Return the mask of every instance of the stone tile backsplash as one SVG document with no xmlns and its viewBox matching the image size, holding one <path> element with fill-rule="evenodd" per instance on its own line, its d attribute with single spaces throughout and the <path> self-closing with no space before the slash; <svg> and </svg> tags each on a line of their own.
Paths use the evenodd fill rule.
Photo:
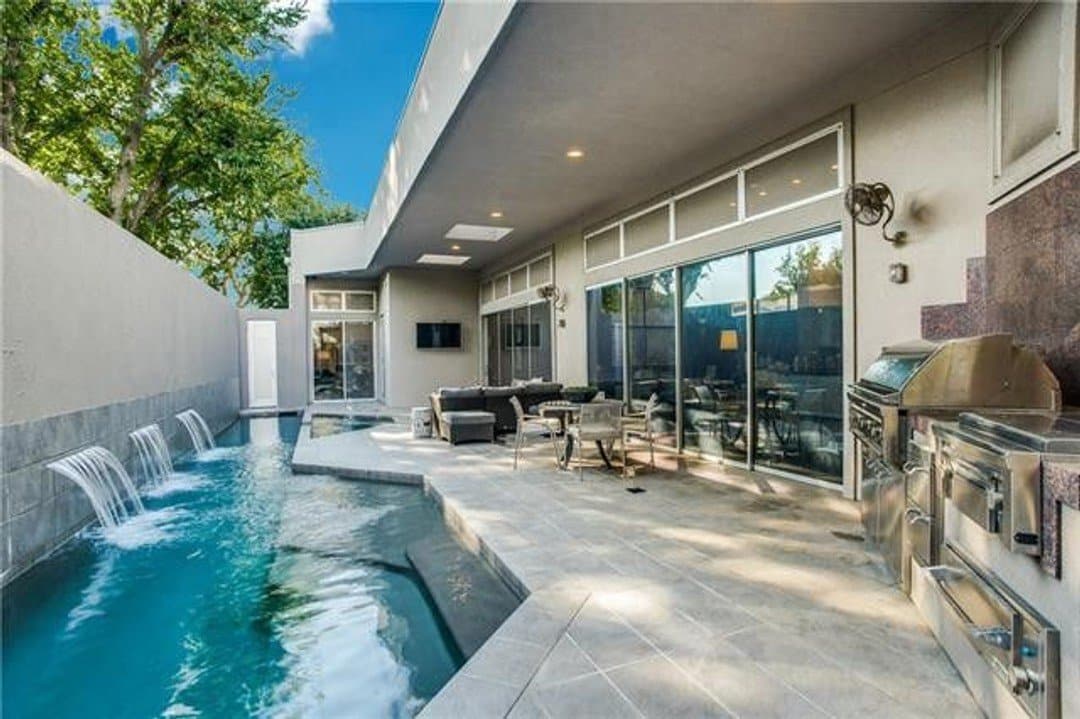
<svg viewBox="0 0 1080 719">
<path fill-rule="evenodd" d="M 1080 164 L 1075 164 L 987 215 L 987 257 L 968 261 L 967 302 L 923 307 L 922 332 L 926 339 L 943 339 L 992 332 L 1011 332 L 1019 342 L 1039 350 L 1060 381 L 1065 405 L 1080 406 Z"/>
</svg>

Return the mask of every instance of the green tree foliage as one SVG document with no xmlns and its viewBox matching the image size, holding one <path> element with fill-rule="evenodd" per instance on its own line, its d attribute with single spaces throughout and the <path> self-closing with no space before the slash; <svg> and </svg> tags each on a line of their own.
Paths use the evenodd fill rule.
<svg viewBox="0 0 1080 719">
<path fill-rule="evenodd" d="M 307 158 L 307 143 L 280 115 L 289 94 L 275 84 L 258 60 L 283 47 L 286 32 L 304 17 L 301 5 L 270 0 L 118 0 L 96 8 L 86 0 L 3 0 L 3 82 L 0 97 L 0 142 L 8 150 L 70 190 L 169 257 L 183 262 L 212 286 L 246 304 L 255 276 L 253 266 L 268 228 L 281 226 L 323 204 L 312 190 L 318 174 Z"/>
<path fill-rule="evenodd" d="M 798 244 L 793 250 L 788 252 L 777 269 L 780 278 L 775 283 L 767 298 L 775 300 L 784 299 L 796 295 L 800 288 L 818 285 L 826 285 L 839 286 L 842 281 L 842 251 L 837 247 L 827 258 L 822 256 L 822 246 L 816 242 Z"/>
<path fill-rule="evenodd" d="M 250 274 L 246 279 L 250 302 L 260 307 L 271 308 L 284 308 L 288 306 L 288 277 L 289 235 L 291 230 L 355 221 L 361 217 L 351 206 L 330 204 L 315 198 L 311 198 L 281 220 L 258 231 L 251 255 Z"/>
</svg>

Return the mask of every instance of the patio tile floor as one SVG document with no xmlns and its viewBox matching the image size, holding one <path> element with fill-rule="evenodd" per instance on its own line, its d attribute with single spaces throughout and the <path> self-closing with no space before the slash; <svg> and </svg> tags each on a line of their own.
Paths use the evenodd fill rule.
<svg viewBox="0 0 1080 719">
<path fill-rule="evenodd" d="M 438 440 L 415 440 L 400 423 L 310 440 L 303 429 L 293 458 L 294 468 L 423 483 L 443 507 L 449 522 L 527 599 L 424 710 L 423 717 L 598 717 L 605 716 L 874 717 L 981 716 L 966 687 L 908 599 L 888 582 L 878 560 L 849 537 L 861 534 L 856 506 L 833 492 L 738 469 L 685 463 L 670 455 L 658 455 L 658 471 L 643 471 L 635 480 L 648 491 L 631 495 L 617 475 L 592 469 L 580 483 L 576 473 L 555 470 L 549 445 L 536 441 L 515 473 L 510 444 L 469 444 L 452 447 Z"/>
</svg>

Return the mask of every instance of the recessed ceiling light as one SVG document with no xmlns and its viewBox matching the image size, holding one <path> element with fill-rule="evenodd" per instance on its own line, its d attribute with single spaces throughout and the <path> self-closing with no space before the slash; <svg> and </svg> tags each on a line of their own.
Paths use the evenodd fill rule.
<svg viewBox="0 0 1080 719">
<path fill-rule="evenodd" d="M 830 167 L 831 170 L 834 171 L 838 170 L 838 165 L 836 164 L 832 164 Z"/>
<path fill-rule="evenodd" d="M 457 244 L 455 244 L 450 247 L 454 251 L 459 251 L 461 250 L 461 246 Z"/>
<path fill-rule="evenodd" d="M 572 159 L 579 159 L 583 158 L 585 154 L 584 150 L 577 148 L 571 148 L 566 151 L 566 157 Z"/>
<path fill-rule="evenodd" d="M 462 265 L 470 260 L 470 256 L 458 255 L 436 254 L 428 253 L 423 255 L 417 260 L 417 264 L 443 265 L 450 265 L 457 266 Z"/>
<path fill-rule="evenodd" d="M 514 228 L 496 226 L 463 224 L 459 223 L 453 226 L 445 235 L 445 239 L 457 240 L 496 242 L 512 232 Z"/>
<path fill-rule="evenodd" d="M 757 194 L 762 197 L 767 196 L 767 191 L 763 190 L 762 190 L 757 193 Z"/>
<path fill-rule="evenodd" d="M 734 208 L 735 206 L 736 208 L 737 204 L 736 202 L 731 202 L 730 201 L 729 206 Z"/>
<path fill-rule="evenodd" d="M 794 178 L 790 181 L 795 185 L 800 185 L 803 181 L 799 178 Z"/>
<path fill-rule="evenodd" d="M 502 211 L 495 210 L 490 213 L 490 217 L 493 219 L 500 219 L 504 216 Z"/>
</svg>

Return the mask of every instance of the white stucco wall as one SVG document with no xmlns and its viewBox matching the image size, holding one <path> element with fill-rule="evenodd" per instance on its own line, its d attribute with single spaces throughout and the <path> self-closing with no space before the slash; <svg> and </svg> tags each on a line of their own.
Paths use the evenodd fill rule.
<svg viewBox="0 0 1080 719">
<path fill-rule="evenodd" d="M 396 269 L 390 272 L 386 282 L 389 303 L 382 310 L 389 312 L 390 320 L 387 324 L 387 343 L 382 350 L 385 360 L 386 405 L 402 407 L 427 404 L 427 396 L 438 387 L 467 385 L 478 380 L 480 374 L 479 363 L 480 335 L 478 325 L 478 280 L 473 273 L 450 270 Z M 416 322 L 460 322 L 462 326 L 462 347 L 458 349 L 422 350 L 416 347 Z"/>
<path fill-rule="evenodd" d="M 231 301 L 56 185 L 5 153 L 0 158 L 3 175 L 3 268 L 3 382 L 2 423 L 6 425 L 238 376 L 237 315 Z"/>
</svg>

